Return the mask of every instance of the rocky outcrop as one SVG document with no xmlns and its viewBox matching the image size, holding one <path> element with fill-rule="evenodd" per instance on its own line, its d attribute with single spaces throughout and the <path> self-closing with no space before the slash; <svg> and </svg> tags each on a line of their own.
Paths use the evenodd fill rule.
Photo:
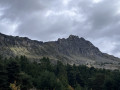
<svg viewBox="0 0 120 90">
<path fill-rule="evenodd" d="M 120 59 L 110 55 L 102 53 L 101 51 L 90 42 L 81 37 L 80 39 L 79 37 L 74 35 L 70 35 L 69 37 L 65 39 L 66 38 L 59 39 L 56 41 L 46 42 L 31 40 L 29 38 L 25 37 L 21 37 L 15 36 L 17 37 L 12 36 L 8 36 L 0 33 L 0 55 L 7 57 L 14 56 L 12 57 L 23 55 L 25 55 L 32 60 L 37 60 L 45 56 L 45 57 L 49 57 L 52 61 L 60 60 L 64 63 L 74 64 L 78 65 L 82 64 L 86 65 L 91 66 L 102 68 L 110 68 L 112 64 L 112 67 L 119 68 Z"/>
</svg>

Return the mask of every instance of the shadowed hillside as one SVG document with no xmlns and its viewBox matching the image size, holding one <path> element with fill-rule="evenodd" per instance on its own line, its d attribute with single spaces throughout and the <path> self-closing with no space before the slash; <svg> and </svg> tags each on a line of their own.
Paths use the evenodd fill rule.
<svg viewBox="0 0 120 90">
<path fill-rule="evenodd" d="M 78 65 L 82 64 L 86 65 L 90 67 L 93 66 L 98 68 L 115 69 L 119 68 L 120 59 L 110 55 L 103 53 L 96 47 L 90 42 L 84 39 L 85 38 L 80 38 L 77 36 L 71 35 L 67 38 L 59 39 L 56 41 L 44 42 L 32 40 L 28 39 L 30 38 L 25 37 L 21 37 L 15 36 L 17 37 L 12 36 L 8 36 L 3 34 L 0 34 L 0 55 L 3 56 L 7 57 L 14 56 L 12 57 L 24 55 L 28 57 L 29 59 L 34 60 L 38 60 L 43 57 L 48 57 L 54 62 L 58 61 L 56 60 L 60 60 L 65 64 L 67 64 L 68 63 L 72 65 L 74 64 Z"/>
</svg>

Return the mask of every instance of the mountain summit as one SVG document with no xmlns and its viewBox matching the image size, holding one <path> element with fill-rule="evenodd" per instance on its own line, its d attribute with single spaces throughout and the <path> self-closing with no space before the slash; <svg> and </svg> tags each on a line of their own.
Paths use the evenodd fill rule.
<svg viewBox="0 0 120 90">
<path fill-rule="evenodd" d="M 80 39 L 79 37 L 74 35 L 70 35 L 69 37 L 65 39 L 66 38 L 59 39 L 56 41 L 44 42 L 40 41 L 30 40 L 29 38 L 25 37 L 21 37 L 15 36 L 17 37 L 12 36 L 8 36 L 0 33 L 0 55 L 2 56 L 9 57 L 13 56 L 12 57 L 24 55 L 31 59 L 32 60 L 36 60 L 36 61 L 43 57 L 48 57 L 52 60 L 51 61 L 55 62 L 58 60 L 59 60 L 66 64 L 68 64 L 66 63 L 80 65 L 82 64 L 87 65 L 91 67 L 92 66 L 99 68 L 114 69 L 118 69 L 119 67 L 120 59 L 110 55 L 103 53 L 89 41 L 88 41 L 81 37 Z"/>
</svg>

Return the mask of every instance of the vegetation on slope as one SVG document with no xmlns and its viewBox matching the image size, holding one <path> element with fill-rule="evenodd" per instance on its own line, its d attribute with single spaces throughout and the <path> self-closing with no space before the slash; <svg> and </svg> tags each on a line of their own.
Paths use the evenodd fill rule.
<svg viewBox="0 0 120 90">
<path fill-rule="evenodd" d="M 35 62 L 30 62 L 25 56 L 21 56 L 21 57 L 12 58 L 6 59 L 7 58 L 3 59 L 4 58 L 0 57 L 0 90 L 25 90 L 34 89 L 34 88 L 38 90 L 120 90 L 120 72 L 117 70 L 112 71 L 103 69 L 98 69 L 92 68 L 94 67 L 89 68 L 85 66 L 76 66 L 74 65 L 72 66 L 68 64 L 67 65 L 63 65 L 59 60 L 56 65 L 51 64 L 49 58 L 42 58 L 39 63 Z"/>
</svg>

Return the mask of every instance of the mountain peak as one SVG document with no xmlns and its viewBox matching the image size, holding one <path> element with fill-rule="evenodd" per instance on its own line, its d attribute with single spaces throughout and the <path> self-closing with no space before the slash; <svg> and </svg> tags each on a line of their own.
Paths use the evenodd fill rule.
<svg viewBox="0 0 120 90">
<path fill-rule="evenodd" d="M 79 37 L 75 35 L 71 35 L 67 38 L 70 39 L 78 39 Z"/>
<path fill-rule="evenodd" d="M 54 41 L 48 42 L 45 43 L 29 39 L 30 38 L 25 37 L 13 36 L 5 35 L 1 33 L 0 34 L 0 55 L 7 57 L 9 57 L 14 56 L 12 57 L 24 55 L 31 59 L 36 60 L 38 60 L 43 57 L 49 57 L 53 62 L 57 60 L 62 60 L 63 63 L 75 64 L 79 65 L 82 64 L 99 65 L 101 65 L 101 63 L 114 63 L 118 64 L 120 63 L 120 59 L 114 57 L 103 53 L 89 41 L 85 40 L 83 37 L 79 38 L 79 37 L 75 35 L 71 35 L 67 38 L 58 39 L 58 41 Z M 106 67 L 109 67 L 107 64 Z M 97 67 L 99 66 L 95 66 Z"/>
<path fill-rule="evenodd" d="M 79 36 L 75 35 L 71 35 L 66 39 L 77 40 L 75 39 L 80 39 L 85 41 L 86 40 L 82 37 L 80 38 Z"/>
</svg>

